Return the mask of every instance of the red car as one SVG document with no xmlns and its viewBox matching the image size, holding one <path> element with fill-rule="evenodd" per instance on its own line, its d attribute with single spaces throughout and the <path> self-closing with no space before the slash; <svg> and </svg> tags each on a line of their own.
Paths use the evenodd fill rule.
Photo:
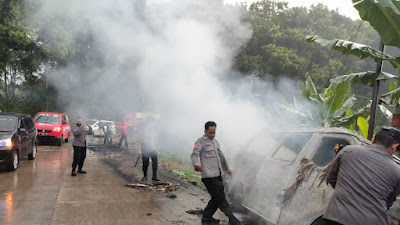
<svg viewBox="0 0 400 225">
<path fill-rule="evenodd" d="M 68 142 L 70 133 L 70 125 L 68 117 L 66 114 L 51 112 L 38 112 L 34 118 L 34 123 L 37 129 L 37 136 L 38 140 L 51 139 L 55 139 L 58 146 L 62 146 L 61 145 L 63 141 Z"/>
</svg>

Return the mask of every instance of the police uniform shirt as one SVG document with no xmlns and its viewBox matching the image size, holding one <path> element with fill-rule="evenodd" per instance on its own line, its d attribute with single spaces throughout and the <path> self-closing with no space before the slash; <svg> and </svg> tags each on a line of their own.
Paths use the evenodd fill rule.
<svg viewBox="0 0 400 225">
<path fill-rule="evenodd" d="M 205 135 L 199 138 L 195 143 L 192 155 L 191 154 L 192 164 L 195 165 L 201 165 L 202 170 L 202 178 L 208 178 L 221 176 L 221 171 L 228 171 L 228 166 L 225 158 L 220 148 L 219 142 L 215 139 L 211 140 Z"/>
<path fill-rule="evenodd" d="M 387 225 L 388 223 L 386 212 L 388 208 L 392 205 L 400 191 L 400 167 L 387 152 L 384 147 L 377 145 L 366 146 L 350 145 L 342 149 L 335 158 L 330 169 L 328 176 L 328 182 L 335 185 L 335 191 L 328 205 L 324 218 L 346 225 Z"/>
</svg>

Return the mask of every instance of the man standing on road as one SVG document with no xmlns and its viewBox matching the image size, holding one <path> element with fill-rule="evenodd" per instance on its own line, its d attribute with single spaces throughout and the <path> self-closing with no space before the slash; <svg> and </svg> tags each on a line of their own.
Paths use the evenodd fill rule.
<svg viewBox="0 0 400 225">
<path fill-rule="evenodd" d="M 155 181 L 161 181 L 157 178 L 158 162 L 157 150 L 158 148 L 158 136 L 156 128 L 155 129 L 153 121 L 151 118 L 147 118 L 144 125 L 141 133 L 141 137 L 139 138 L 138 151 L 139 154 L 142 154 L 142 159 L 143 163 L 142 168 L 143 172 L 143 176 L 142 181 L 147 181 L 147 173 L 149 164 L 149 160 L 151 157 L 152 163 L 152 174 L 153 172 L 152 180 Z"/>
<path fill-rule="evenodd" d="M 211 196 L 211 199 L 204 210 L 202 221 L 204 223 L 219 223 L 219 220 L 212 217 L 218 208 L 229 218 L 229 225 L 238 225 L 242 223 L 234 216 L 230 206 L 225 197 L 224 188 L 222 177 L 222 170 L 231 176 L 231 171 L 228 167 L 227 163 L 219 145 L 218 141 L 214 139 L 216 132 L 216 128 L 217 126 L 215 122 L 210 121 L 205 124 L 205 134 L 196 141 L 194 147 L 191 157 L 193 165 L 196 171 L 202 171 L 202 180 Z"/>
<path fill-rule="evenodd" d="M 111 124 L 107 124 L 107 128 L 105 134 L 104 140 L 104 144 L 108 143 L 107 142 L 107 141 L 112 144 L 112 140 L 113 132 L 112 134 Z"/>
<path fill-rule="evenodd" d="M 125 142 L 125 147 L 128 148 L 128 142 L 127 138 L 128 132 L 128 124 L 124 122 L 121 133 L 121 137 L 119 141 L 119 147 L 120 149 L 123 141 Z"/>
<path fill-rule="evenodd" d="M 337 155 L 332 163 L 328 176 L 328 182 L 336 189 L 328 205 L 325 215 L 313 224 L 324 225 L 388 225 L 387 211 L 392 205 L 396 198 L 400 193 L 400 166 L 394 161 L 392 157 L 399 145 L 400 139 L 400 131 L 394 128 L 384 128 L 378 132 L 372 141 L 373 145 L 369 146 L 359 145 L 350 145 L 343 148 Z"/>
<path fill-rule="evenodd" d="M 76 123 L 72 133 L 73 133 L 74 139 L 73 144 L 74 152 L 74 156 L 72 165 L 72 169 L 71 176 L 76 176 L 76 168 L 78 165 L 78 173 L 86 173 L 86 171 L 82 170 L 85 158 L 86 158 L 87 140 L 86 141 L 87 135 L 92 135 L 93 133 L 91 126 L 86 124 L 82 118 L 83 117 L 78 117 L 76 121 Z"/>
</svg>

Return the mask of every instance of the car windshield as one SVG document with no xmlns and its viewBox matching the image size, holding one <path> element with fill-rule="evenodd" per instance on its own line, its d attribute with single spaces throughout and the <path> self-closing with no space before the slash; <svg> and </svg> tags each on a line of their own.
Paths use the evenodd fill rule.
<svg viewBox="0 0 400 225">
<path fill-rule="evenodd" d="M 44 123 L 56 124 L 60 124 L 60 116 L 56 115 L 39 114 L 35 119 L 34 123 L 35 122 Z"/>
<path fill-rule="evenodd" d="M 9 132 L 15 130 L 17 122 L 17 119 L 13 117 L 0 117 L 0 132 Z"/>
<path fill-rule="evenodd" d="M 311 138 L 312 137 L 312 133 L 309 133 L 305 134 L 298 134 L 288 135 L 283 141 L 281 145 L 274 153 L 272 158 L 279 160 L 293 162 L 297 157 L 297 156 Z"/>
</svg>

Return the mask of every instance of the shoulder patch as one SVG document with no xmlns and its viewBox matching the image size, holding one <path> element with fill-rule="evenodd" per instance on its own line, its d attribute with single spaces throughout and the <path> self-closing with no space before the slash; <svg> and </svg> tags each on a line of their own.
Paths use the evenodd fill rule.
<svg viewBox="0 0 400 225">
<path fill-rule="evenodd" d="M 198 144 L 197 141 L 194 145 L 194 148 L 198 148 Z"/>
</svg>

